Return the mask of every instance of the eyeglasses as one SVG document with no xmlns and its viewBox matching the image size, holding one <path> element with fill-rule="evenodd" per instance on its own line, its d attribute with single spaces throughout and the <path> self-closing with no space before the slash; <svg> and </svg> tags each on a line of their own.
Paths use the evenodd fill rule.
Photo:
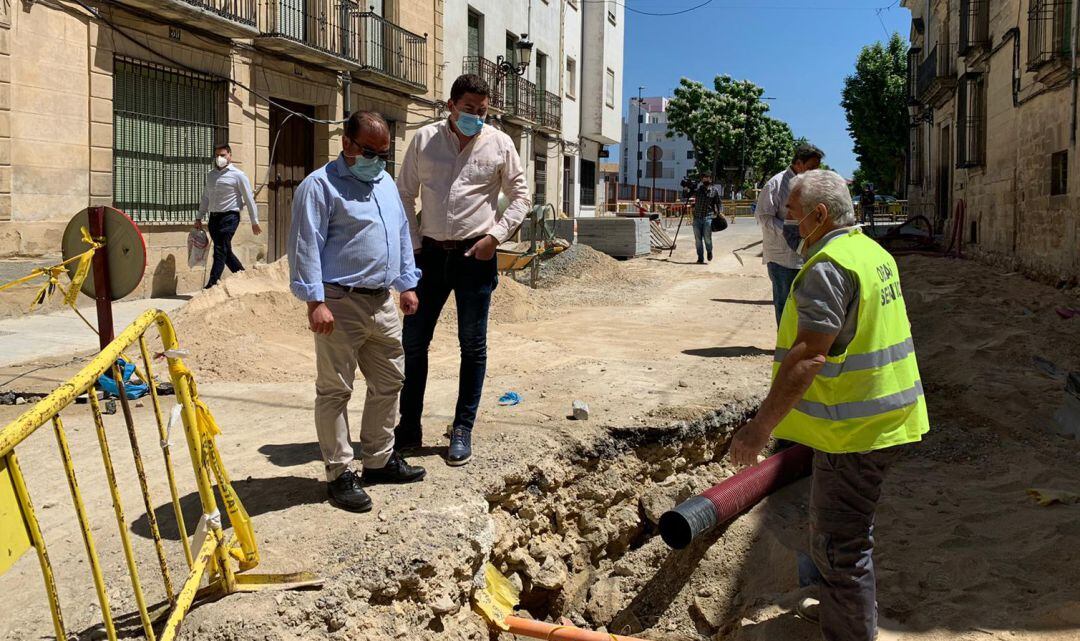
<svg viewBox="0 0 1080 641">
<path fill-rule="evenodd" d="M 361 147 L 361 154 L 359 154 L 368 160 L 378 158 L 385 162 L 389 162 L 390 156 L 390 152 L 389 150 L 381 152 L 364 145 L 362 145 L 354 139 L 350 138 L 348 139 L 357 147 Z"/>
</svg>

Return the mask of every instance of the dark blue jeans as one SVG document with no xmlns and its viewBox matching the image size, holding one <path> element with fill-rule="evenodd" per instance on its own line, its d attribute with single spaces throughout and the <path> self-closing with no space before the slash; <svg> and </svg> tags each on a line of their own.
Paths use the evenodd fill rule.
<svg viewBox="0 0 1080 641">
<path fill-rule="evenodd" d="M 768 275 L 772 283 L 773 300 L 775 308 L 776 321 L 779 326 L 785 304 L 793 283 L 799 271 L 798 269 L 787 268 L 776 263 L 770 262 L 767 266 Z"/>
<path fill-rule="evenodd" d="M 405 379 L 400 400 L 401 430 L 421 430 L 428 369 L 428 351 L 440 314 L 451 292 L 455 295 L 460 353 L 459 387 L 453 426 L 471 430 L 475 422 L 486 373 L 488 316 L 492 294 L 497 285 L 497 259 L 482 261 L 464 256 L 465 249 L 443 249 L 426 239 L 416 261 L 423 274 L 417 288 L 419 308 L 416 314 L 404 317 L 403 342 L 405 357 Z"/>
<path fill-rule="evenodd" d="M 240 216 L 238 211 L 211 213 L 209 217 L 208 231 L 213 243 L 213 261 L 208 281 L 206 286 L 210 287 L 216 284 L 220 279 L 226 266 L 234 273 L 244 270 L 244 266 L 232 251 L 232 240 L 239 226 Z"/>
<path fill-rule="evenodd" d="M 693 222 L 693 228 L 698 262 L 705 259 L 705 250 L 711 259 L 713 253 L 712 232 L 712 216 L 707 216 L 699 217 L 694 215 Z"/>
</svg>

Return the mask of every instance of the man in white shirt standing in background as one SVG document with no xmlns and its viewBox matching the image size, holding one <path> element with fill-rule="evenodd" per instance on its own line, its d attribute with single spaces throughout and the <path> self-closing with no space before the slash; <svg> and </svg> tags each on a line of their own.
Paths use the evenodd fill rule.
<svg viewBox="0 0 1080 641">
<path fill-rule="evenodd" d="M 486 375 L 488 314 L 492 294 L 497 285 L 496 247 L 510 237 L 525 217 L 531 205 L 526 179 L 518 152 L 508 135 L 483 123 L 489 106 L 489 87 L 480 77 L 468 73 L 454 80 L 448 105 L 450 118 L 424 127 L 417 131 L 406 153 L 397 184 L 411 227 L 418 266 L 423 273 L 418 286 L 419 308 L 417 314 L 404 318 L 405 381 L 400 400 L 401 417 L 394 439 L 399 449 L 415 449 L 421 445 L 423 405 L 428 371 L 428 350 L 440 313 L 452 291 L 455 297 L 461 358 L 458 395 L 446 463 L 454 467 L 468 463 L 472 456 L 471 437 Z M 497 212 L 500 189 L 511 201 L 502 216 Z M 417 196 L 422 200 L 422 213 L 417 220 Z"/>
<path fill-rule="evenodd" d="M 209 212 L 209 234 L 213 243 L 213 261 L 208 281 L 204 287 L 209 289 L 218 283 L 226 266 L 234 273 L 244 270 L 244 266 L 232 251 L 232 240 L 239 225 L 241 211 L 246 205 L 254 235 L 262 234 L 251 184 L 246 175 L 232 164 L 231 148 L 227 143 L 215 147 L 215 168 L 207 174 L 198 214 L 195 223 L 195 229 L 202 229 L 202 218 Z"/>
<path fill-rule="evenodd" d="M 768 274 L 772 284 L 772 292 L 777 325 L 779 325 L 784 307 L 793 282 L 803 263 L 803 259 L 796 251 L 800 241 L 797 223 L 786 223 L 788 198 L 790 194 L 791 183 L 795 176 L 819 168 L 825 153 L 811 144 L 803 144 L 796 149 L 794 159 L 790 167 L 772 177 L 762 189 L 756 205 L 755 216 L 763 231 L 763 263 L 767 265 Z"/>
</svg>

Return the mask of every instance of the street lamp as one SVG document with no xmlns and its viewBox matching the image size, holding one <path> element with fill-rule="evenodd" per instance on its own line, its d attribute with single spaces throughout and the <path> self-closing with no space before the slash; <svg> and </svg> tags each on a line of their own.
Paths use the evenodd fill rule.
<svg viewBox="0 0 1080 641">
<path fill-rule="evenodd" d="M 635 161 L 636 179 L 635 198 L 640 198 L 641 162 L 641 142 L 642 102 L 642 93 L 645 86 L 638 86 L 638 92 L 636 117 L 637 121 L 637 137 Z"/>
<path fill-rule="evenodd" d="M 522 33 L 520 39 L 514 43 L 517 62 L 516 64 L 506 59 L 501 55 L 497 57 L 496 64 L 499 76 L 506 76 L 512 74 L 519 76 L 523 76 L 527 71 L 530 64 L 533 47 L 533 43 L 528 40 L 528 33 Z"/>
</svg>

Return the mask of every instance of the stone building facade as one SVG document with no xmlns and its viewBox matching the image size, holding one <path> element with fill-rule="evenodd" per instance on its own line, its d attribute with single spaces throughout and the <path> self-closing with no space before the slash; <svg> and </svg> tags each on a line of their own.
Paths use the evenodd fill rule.
<svg viewBox="0 0 1080 641">
<path fill-rule="evenodd" d="M 382 113 L 391 123 L 394 155 L 400 160 L 414 131 L 442 115 L 442 0 L 143 0 L 62 2 L 0 0 L 0 258 L 50 257 L 58 253 L 61 233 L 70 217 L 89 205 L 113 205 L 129 214 L 142 228 L 148 248 L 147 272 L 137 296 L 174 294 L 199 288 L 204 278 L 203 268 L 188 269 L 186 243 L 215 143 L 229 142 L 235 162 L 255 184 L 264 236 L 257 237 L 243 224 L 236 238 L 236 251 L 244 263 L 278 259 L 284 251 L 292 191 L 306 174 L 340 152 L 341 120 L 349 110 L 368 109 Z"/>
<path fill-rule="evenodd" d="M 1007 263 L 1032 275 L 1056 282 L 1074 282 L 1080 275 L 1080 176 L 1077 166 L 1077 81 L 1074 58 L 1078 14 L 1074 0 L 904 0 L 901 4 L 912 12 L 909 90 L 911 123 L 908 159 L 908 194 L 913 214 L 925 214 L 946 237 L 958 226 L 966 251 L 989 260 Z"/>
</svg>

